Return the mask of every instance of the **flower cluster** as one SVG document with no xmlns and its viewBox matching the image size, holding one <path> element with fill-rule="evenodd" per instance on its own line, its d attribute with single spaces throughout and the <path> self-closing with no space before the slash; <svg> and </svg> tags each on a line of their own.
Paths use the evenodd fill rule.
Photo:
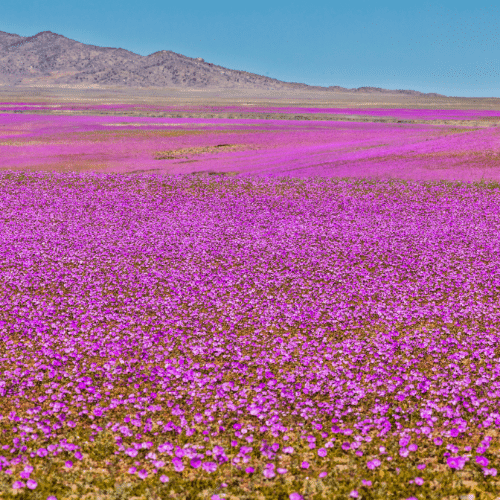
<svg viewBox="0 0 500 500">
<path fill-rule="evenodd" d="M 165 497 L 187 491 L 215 498 L 258 491 L 267 498 L 338 498 L 439 497 L 468 492 L 498 490 L 498 428 L 500 424 L 500 304 L 500 194 L 484 185 L 323 179 L 174 177 L 150 175 L 11 173 L 0 173 L 0 487 L 7 493 L 32 490 L 57 497 L 121 490 L 134 497 L 149 491 Z"/>
<path fill-rule="evenodd" d="M 210 108 L 219 118 L 195 118 L 200 109 L 191 107 L 178 108 L 178 113 L 155 112 L 144 105 L 138 110 L 129 105 L 74 106 L 70 105 L 16 104 L 0 104 L 0 167 L 6 169 L 40 169 L 62 171 L 153 172 L 168 174 L 185 174 L 200 173 L 226 175 L 290 176 L 308 178 L 312 176 L 332 177 L 389 178 L 420 180 L 478 181 L 484 178 L 499 181 L 499 127 L 485 127 L 493 120 L 500 122 L 499 111 L 372 109 L 303 109 L 313 120 L 279 119 L 287 116 L 295 118 L 296 108 Z M 264 116 L 267 110 L 275 119 L 246 119 L 244 111 L 253 110 L 252 117 Z M 132 113 L 152 113 L 156 116 L 127 116 L 105 115 L 101 113 Z M 383 123 L 380 117 L 387 115 L 394 121 Z M 227 118 L 231 111 L 244 118 Z M 451 119 L 459 119 L 460 124 L 446 124 Z M 397 117 L 406 119 L 412 123 L 398 123 Z M 324 119 L 335 115 L 339 121 L 329 121 Z M 192 116 L 179 119 L 176 114 Z"/>
</svg>

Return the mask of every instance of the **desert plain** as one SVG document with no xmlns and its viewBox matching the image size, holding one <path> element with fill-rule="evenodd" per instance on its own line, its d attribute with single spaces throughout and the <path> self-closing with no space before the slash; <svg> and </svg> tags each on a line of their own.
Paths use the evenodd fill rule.
<svg viewBox="0 0 500 500">
<path fill-rule="evenodd" d="M 33 499 L 334 499 L 419 499 L 498 498 L 500 404 L 500 99 L 473 99 L 404 95 L 258 91 L 0 86 L 0 498 Z"/>
</svg>

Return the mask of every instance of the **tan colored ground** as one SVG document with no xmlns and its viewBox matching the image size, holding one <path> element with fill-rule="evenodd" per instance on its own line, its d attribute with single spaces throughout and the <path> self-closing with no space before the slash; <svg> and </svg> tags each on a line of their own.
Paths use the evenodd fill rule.
<svg viewBox="0 0 500 500">
<path fill-rule="evenodd" d="M 265 93 L 261 91 L 221 90 L 193 90 L 169 88 L 165 89 L 123 88 L 115 87 L 103 88 L 37 87 L 0 87 L 0 102 L 14 101 L 34 103 L 38 102 L 57 103 L 69 102 L 84 104 L 110 104 L 114 103 L 164 105 L 237 105 L 252 104 L 273 106 L 320 107 L 399 107 L 437 109 L 461 109 L 500 110 L 500 98 L 469 98 L 412 96 L 379 94 L 350 94 L 325 91 L 319 92 L 291 92 L 285 95 L 277 91 L 269 91 Z"/>
</svg>

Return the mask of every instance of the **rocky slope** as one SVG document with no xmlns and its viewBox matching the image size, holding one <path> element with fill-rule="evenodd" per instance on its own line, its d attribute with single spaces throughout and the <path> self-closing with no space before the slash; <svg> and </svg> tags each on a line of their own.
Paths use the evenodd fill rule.
<svg viewBox="0 0 500 500">
<path fill-rule="evenodd" d="M 103 47 L 84 44 L 47 30 L 30 37 L 25 37 L 0 31 L 0 84 L 18 86 L 60 85 L 81 86 L 162 87 L 222 89 L 291 90 L 313 90 L 331 92 L 356 93 L 378 93 L 438 96 L 438 94 L 425 94 L 410 90 L 391 90 L 369 87 L 350 89 L 336 86 L 330 87 L 317 87 L 299 83 L 290 83 L 243 71 L 229 69 L 206 62 L 200 58 L 191 58 L 169 51 L 159 51 L 147 56 L 142 56 L 123 49 Z"/>
</svg>

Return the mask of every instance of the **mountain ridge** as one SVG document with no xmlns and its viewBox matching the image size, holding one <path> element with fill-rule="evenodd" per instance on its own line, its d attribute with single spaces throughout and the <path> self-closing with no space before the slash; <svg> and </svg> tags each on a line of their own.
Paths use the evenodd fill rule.
<svg viewBox="0 0 500 500">
<path fill-rule="evenodd" d="M 43 31 L 32 36 L 27 37 L 0 31 L 0 84 L 14 86 L 33 86 L 46 85 L 150 87 L 176 87 L 198 89 L 299 90 L 306 90 L 347 93 L 405 94 L 415 96 L 446 97 L 436 93 L 424 93 L 412 90 L 392 90 L 375 87 L 363 87 L 351 89 L 338 86 L 322 87 L 293 82 L 288 82 L 244 71 L 230 69 L 206 62 L 201 58 L 192 58 L 167 50 L 161 50 L 145 56 L 120 48 L 107 47 L 85 44 L 50 31 Z"/>
</svg>

